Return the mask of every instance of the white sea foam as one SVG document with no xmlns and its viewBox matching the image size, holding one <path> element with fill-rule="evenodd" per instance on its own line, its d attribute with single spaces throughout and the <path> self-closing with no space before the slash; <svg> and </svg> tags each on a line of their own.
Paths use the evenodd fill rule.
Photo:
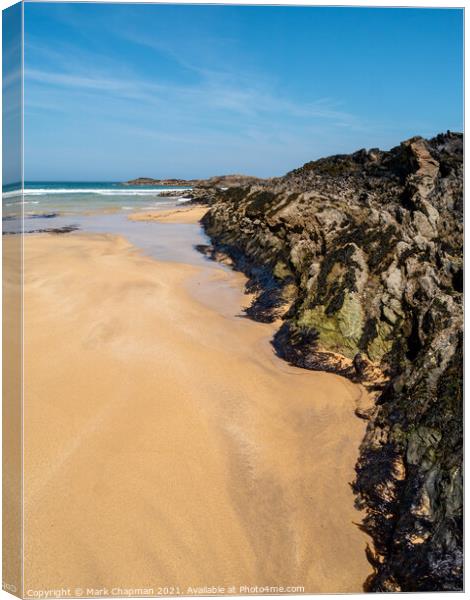
<svg viewBox="0 0 470 600">
<path fill-rule="evenodd" d="M 109 195 L 139 196 L 140 195 L 159 195 L 163 192 L 174 191 L 184 191 L 192 188 L 175 188 L 153 189 L 111 189 L 89 188 L 58 188 L 50 189 L 44 188 L 30 189 L 26 188 L 24 191 L 24 195 L 32 196 L 36 195 L 75 194 L 86 194 Z M 17 192 L 5 192 L 2 196 L 7 197 L 13 195 L 21 195 Z"/>
<path fill-rule="evenodd" d="M 2 193 L 2 197 L 4 198 L 21 197 L 22 195 L 21 191 L 17 190 L 13 190 L 15 191 L 4 192 Z"/>
</svg>

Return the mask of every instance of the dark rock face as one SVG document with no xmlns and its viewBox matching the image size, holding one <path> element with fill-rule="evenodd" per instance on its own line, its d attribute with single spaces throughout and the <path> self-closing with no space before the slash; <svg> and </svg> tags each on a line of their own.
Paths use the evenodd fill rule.
<svg viewBox="0 0 470 600">
<path fill-rule="evenodd" d="M 204 180 L 200 180 L 196 182 L 191 190 L 185 192 L 185 197 L 191 198 L 191 204 L 198 204 L 211 205 L 217 200 L 220 192 L 227 189 L 243 186 L 267 183 L 268 180 L 259 179 L 251 176 L 239 175 L 226 175 L 224 176 L 217 176 Z"/>
<path fill-rule="evenodd" d="M 304 368 L 335 371 L 365 384 L 376 404 L 361 416 L 370 420 L 361 449 L 354 486 L 358 505 L 366 509 L 365 529 L 373 536 L 375 549 L 369 553 L 375 571 L 366 585 L 373 591 L 462 590 L 462 235 L 463 187 L 462 135 L 448 132 L 430 140 L 415 137 L 386 153 L 375 149 L 313 161 L 279 179 L 214 192 L 203 225 L 213 242 L 212 253 L 215 257 L 227 256 L 250 277 L 249 286 L 258 294 L 249 314 L 266 321 L 282 315 L 283 323 L 273 342 L 276 351 L 287 360 Z"/>
</svg>

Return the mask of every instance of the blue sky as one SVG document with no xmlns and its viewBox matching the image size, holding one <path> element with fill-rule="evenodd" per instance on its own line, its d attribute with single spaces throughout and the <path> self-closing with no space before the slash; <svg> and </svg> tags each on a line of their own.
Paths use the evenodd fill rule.
<svg viewBox="0 0 470 600">
<path fill-rule="evenodd" d="M 25 175 L 27 180 L 122 180 L 139 176 L 168 177 L 199 177 L 236 172 L 264 176 L 280 175 L 314 158 L 369 147 L 389 148 L 412 135 L 431 136 L 446 129 L 463 130 L 462 79 L 463 11 L 453 9 L 381 9 L 353 8 L 26 3 L 25 8 Z"/>
<path fill-rule="evenodd" d="M 2 84 L 3 99 L 2 106 L 2 139 L 3 143 L 2 166 L 3 182 L 7 184 L 20 182 L 22 173 L 21 128 L 22 123 L 21 104 L 22 91 L 21 86 L 21 75 L 22 41 L 21 37 L 22 23 L 22 13 L 20 3 L 10 7 L 2 12 L 2 69 L 3 73 Z"/>
</svg>

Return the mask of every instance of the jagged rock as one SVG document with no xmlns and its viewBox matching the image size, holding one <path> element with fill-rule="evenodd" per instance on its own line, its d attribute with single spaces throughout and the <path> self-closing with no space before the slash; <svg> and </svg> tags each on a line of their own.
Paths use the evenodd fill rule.
<svg viewBox="0 0 470 600">
<path fill-rule="evenodd" d="M 414 137 L 386 153 L 377 149 L 319 159 L 274 180 L 250 182 L 224 191 L 210 189 L 210 209 L 202 222 L 213 243 L 212 255 L 231 256 L 235 267 L 247 273 L 255 301 L 247 314 L 264 321 L 282 317 L 283 323 L 272 343 L 280 356 L 300 367 L 338 372 L 364 384 L 376 401 L 375 406 L 358 408 L 357 414 L 370 420 L 361 449 L 354 486 L 358 504 L 367 510 L 363 526 L 372 536 L 375 547 L 370 553 L 375 571 L 367 583 L 368 589 L 378 591 L 462 590 L 462 214 L 463 210 L 462 135 L 448 132 L 429 140 Z"/>
</svg>

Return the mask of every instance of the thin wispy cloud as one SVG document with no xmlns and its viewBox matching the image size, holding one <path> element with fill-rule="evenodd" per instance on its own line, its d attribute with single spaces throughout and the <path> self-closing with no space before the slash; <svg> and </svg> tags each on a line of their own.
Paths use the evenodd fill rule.
<svg viewBox="0 0 470 600">
<path fill-rule="evenodd" d="M 185 110 L 188 103 L 194 108 L 201 106 L 253 117 L 278 114 L 303 119 L 325 119 L 340 122 L 345 126 L 358 126 L 358 119 L 349 113 L 337 110 L 334 104 L 329 105 L 325 100 L 302 104 L 298 103 L 266 89 L 245 87 L 241 89 L 227 85 L 219 80 L 206 79 L 195 85 L 174 85 L 166 83 L 160 84 L 148 81 L 107 77 L 100 74 L 90 75 L 27 68 L 25 74 L 26 82 L 34 82 L 44 87 L 56 87 L 68 90 L 88 91 L 93 90 L 100 94 L 129 99 L 152 105 L 175 101 L 183 103 Z"/>
<path fill-rule="evenodd" d="M 260 112 L 284 112 L 289 115 L 298 117 L 331 119 L 339 122 L 343 126 L 359 126 L 359 117 L 337 108 L 340 102 L 323 98 L 313 99 L 309 102 L 302 104 L 283 97 L 279 90 L 273 89 L 272 82 L 258 72 L 251 73 L 246 68 L 241 72 L 218 68 L 211 68 L 206 65 L 197 63 L 194 59 L 190 60 L 167 42 L 154 38 L 149 38 L 138 33 L 133 33 L 128 29 L 113 32 L 124 39 L 133 43 L 167 55 L 183 68 L 192 71 L 201 77 L 201 91 L 205 94 L 213 94 L 215 104 L 224 108 L 237 110 L 246 114 L 256 114 Z M 220 48 L 227 42 L 226 38 L 212 40 L 213 44 Z M 201 44 L 207 44 L 207 40 L 203 40 Z"/>
<path fill-rule="evenodd" d="M 53 70 L 34 68 L 27 71 L 26 77 L 38 84 L 85 90 L 141 102 L 146 105 L 162 107 L 162 103 L 168 103 L 170 113 L 180 112 L 187 113 L 189 104 L 197 120 L 200 109 L 216 111 L 218 117 L 236 115 L 249 120 L 249 125 L 256 118 L 267 119 L 280 116 L 298 121 L 325 120 L 335 127 L 364 128 L 358 116 L 340 108 L 341 101 L 312 97 L 302 102 L 290 98 L 274 85 L 273 78 L 245 65 L 240 69 L 224 66 L 218 57 L 223 56 L 227 44 L 236 47 L 236 40 L 225 35 L 197 36 L 191 31 L 184 36 L 164 38 L 157 31 L 150 35 L 134 24 L 131 18 L 124 28 L 115 17 L 103 25 L 112 36 L 127 44 L 145 48 L 146 52 L 157 60 L 162 54 L 174 63 L 176 70 L 180 69 L 191 72 L 198 79 L 192 84 L 177 84 L 157 75 L 150 80 L 134 77 L 132 65 L 122 60 L 114 60 L 103 52 L 93 53 L 82 47 L 74 47 L 68 42 L 62 47 L 44 47 L 36 40 L 30 41 L 30 51 L 53 66 Z M 59 19 L 82 34 L 83 28 L 81 22 L 62 11 Z M 93 72 L 83 66 L 97 64 L 107 67 L 99 72 Z M 201 63 L 201 56 L 211 58 Z M 100 23 L 94 22 L 95 31 Z"/>
</svg>

